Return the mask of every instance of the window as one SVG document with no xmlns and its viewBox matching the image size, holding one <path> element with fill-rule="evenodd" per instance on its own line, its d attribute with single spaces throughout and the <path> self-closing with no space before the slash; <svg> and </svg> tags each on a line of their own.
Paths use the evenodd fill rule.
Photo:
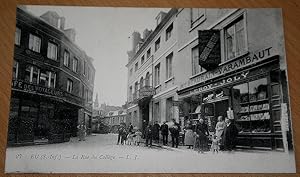
<svg viewBox="0 0 300 177">
<path fill-rule="evenodd" d="M 70 53 L 68 51 L 64 51 L 64 56 L 63 54 L 64 58 L 64 65 L 68 67 L 70 66 Z"/>
<path fill-rule="evenodd" d="M 145 80 L 145 86 L 150 86 L 150 74 L 151 73 L 147 72 Z"/>
<path fill-rule="evenodd" d="M 149 48 L 147 52 L 147 57 L 148 59 L 151 55 L 151 48 Z"/>
<path fill-rule="evenodd" d="M 130 75 L 131 77 L 133 73 L 133 69 L 131 67 L 130 71 Z"/>
<path fill-rule="evenodd" d="M 25 71 L 25 81 L 35 84 L 38 84 L 39 82 L 40 69 L 35 66 L 29 65 L 27 65 Z"/>
<path fill-rule="evenodd" d="M 156 40 L 155 45 L 155 51 L 157 51 L 160 47 L 160 37 Z"/>
<path fill-rule="evenodd" d="M 85 91 L 85 100 L 88 101 L 89 97 L 89 93 L 87 88 Z"/>
<path fill-rule="evenodd" d="M 56 78 L 56 74 L 54 72 L 48 71 L 41 71 L 39 80 L 39 84 L 42 86 L 46 87 L 55 88 Z"/>
<path fill-rule="evenodd" d="M 87 79 L 90 80 L 91 73 L 90 69 L 91 68 L 87 66 Z"/>
<path fill-rule="evenodd" d="M 192 75 L 195 75 L 205 70 L 199 65 L 199 49 L 197 45 L 196 47 L 192 48 Z"/>
<path fill-rule="evenodd" d="M 84 61 L 83 64 L 83 74 L 86 75 L 86 61 Z"/>
<path fill-rule="evenodd" d="M 84 96 L 85 87 L 82 83 L 82 86 L 81 95 L 83 99 L 85 95 Z"/>
<path fill-rule="evenodd" d="M 169 54 L 166 58 L 166 79 L 168 79 L 172 77 L 173 76 L 172 69 L 172 65 L 173 53 Z"/>
<path fill-rule="evenodd" d="M 50 59 L 57 60 L 57 49 L 58 49 L 57 45 L 51 42 L 48 42 L 47 57 Z"/>
<path fill-rule="evenodd" d="M 73 81 L 69 79 L 67 81 L 67 92 L 72 93 L 73 87 Z"/>
<path fill-rule="evenodd" d="M 74 58 L 73 61 L 73 67 L 72 68 L 74 72 L 77 72 L 78 70 L 78 59 Z"/>
<path fill-rule="evenodd" d="M 41 38 L 32 34 L 30 34 L 29 39 L 29 49 L 36 52 L 40 52 L 41 42 Z"/>
<path fill-rule="evenodd" d="M 167 98 L 166 101 L 166 121 L 171 121 L 173 118 L 173 97 L 169 97 L 171 98 Z"/>
<path fill-rule="evenodd" d="M 153 117 L 154 121 L 160 121 L 160 104 L 161 103 L 157 102 L 154 104 L 155 116 Z"/>
<path fill-rule="evenodd" d="M 195 27 L 196 26 L 202 22 L 204 18 L 201 18 L 205 16 L 205 9 L 201 8 L 191 8 L 191 27 Z"/>
<path fill-rule="evenodd" d="M 141 58 L 141 66 L 143 64 L 145 59 L 144 54 Z"/>
<path fill-rule="evenodd" d="M 15 37 L 15 43 L 16 45 L 20 45 L 21 37 L 21 29 L 17 27 L 16 26 Z"/>
<path fill-rule="evenodd" d="M 172 35 L 173 27 L 173 23 L 170 25 L 169 26 L 166 30 L 166 42 Z"/>
<path fill-rule="evenodd" d="M 155 86 L 158 86 L 160 83 L 160 64 L 157 64 L 155 67 Z"/>
<path fill-rule="evenodd" d="M 135 65 L 135 73 L 138 69 L 138 61 Z"/>
<path fill-rule="evenodd" d="M 140 82 L 140 88 L 143 88 L 144 84 L 144 80 L 143 77 L 141 77 Z"/>
<path fill-rule="evenodd" d="M 225 61 L 231 59 L 240 55 L 246 52 L 246 41 L 245 26 L 243 16 L 242 16 L 225 28 L 225 52 L 226 54 Z"/>
<path fill-rule="evenodd" d="M 18 77 L 18 73 L 19 63 L 18 62 L 14 60 L 13 71 L 13 79 L 17 79 Z"/>
<path fill-rule="evenodd" d="M 138 82 L 135 82 L 135 86 L 134 90 L 135 88 L 135 93 L 137 93 L 138 89 Z"/>
</svg>

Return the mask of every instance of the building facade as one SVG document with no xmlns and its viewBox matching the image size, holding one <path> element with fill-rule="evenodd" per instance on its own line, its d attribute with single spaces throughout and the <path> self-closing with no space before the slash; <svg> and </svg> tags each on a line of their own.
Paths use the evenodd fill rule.
<svg viewBox="0 0 300 177">
<path fill-rule="evenodd" d="M 183 121 L 196 119 L 202 117 L 208 124 L 211 132 L 213 132 L 219 115 L 233 119 L 239 130 L 237 146 L 250 148 L 273 149 L 279 150 L 291 148 L 292 144 L 288 93 L 284 44 L 281 9 L 193 9 L 185 8 L 180 10 L 177 15 L 178 33 L 177 39 L 178 47 L 177 55 L 178 59 L 174 64 L 181 67 L 175 71 L 175 76 L 178 80 L 178 94 L 180 102 L 180 119 Z"/>
<path fill-rule="evenodd" d="M 153 32 L 146 29 L 143 33 L 142 39 L 137 31 L 132 34 L 132 50 L 128 52 L 128 63 L 126 66 L 128 69 L 128 117 L 130 122 L 135 126 L 144 131 L 146 125 L 157 121 L 161 123 L 164 121 L 169 121 L 173 118 L 176 118 L 176 110 L 173 109 L 173 103 L 177 98 L 174 70 L 175 65 L 173 63 L 177 56 L 177 46 L 176 41 L 177 27 L 176 20 L 177 9 L 171 9 L 168 13 L 160 12 L 156 18 L 156 27 Z"/>
<path fill-rule="evenodd" d="M 107 115 L 105 115 L 101 121 L 103 124 L 109 127 L 111 133 L 118 133 L 118 129 L 121 124 L 128 125 L 129 125 L 129 122 L 125 121 L 127 120 L 127 111 L 122 109 L 121 110 L 113 111 L 108 112 Z"/>
<path fill-rule="evenodd" d="M 39 17 L 33 15 L 23 9 L 17 8 L 15 40 L 14 60 L 12 84 L 11 109 L 9 119 L 8 145 L 24 144 L 47 143 L 52 143 L 68 141 L 71 136 L 77 136 L 77 124 L 82 123 L 88 127 L 88 132 L 91 127 L 92 103 L 92 99 L 94 83 L 95 69 L 92 63 L 93 59 L 86 55 L 87 54 L 75 44 L 75 29 L 64 29 L 65 18 L 60 16 L 55 12 L 49 11 Z"/>
</svg>

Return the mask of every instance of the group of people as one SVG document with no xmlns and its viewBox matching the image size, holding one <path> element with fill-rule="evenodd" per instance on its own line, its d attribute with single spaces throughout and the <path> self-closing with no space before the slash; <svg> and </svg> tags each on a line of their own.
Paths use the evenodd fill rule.
<svg viewBox="0 0 300 177">
<path fill-rule="evenodd" d="M 168 145 L 168 140 L 169 132 L 171 133 L 172 141 L 172 147 L 176 147 L 177 148 L 179 143 L 179 139 L 180 127 L 179 123 L 177 123 L 175 119 L 172 119 L 172 123 L 169 128 L 169 126 L 166 121 L 160 126 L 157 121 L 152 125 L 150 124 L 146 126 L 145 132 L 146 146 L 152 147 L 152 140 L 156 141 L 156 143 L 159 143 L 159 132 L 161 132 L 162 137 L 162 141 L 163 145 Z"/>
<path fill-rule="evenodd" d="M 122 145 L 126 144 L 131 145 L 135 145 L 139 146 L 142 140 L 142 133 L 138 128 L 135 132 L 133 129 L 133 124 L 132 126 L 131 122 L 127 128 L 125 124 L 121 124 L 118 129 L 118 139 L 117 144 L 122 144 Z"/>
<path fill-rule="evenodd" d="M 184 129 L 185 130 L 185 134 L 184 143 L 189 148 L 193 148 L 199 152 L 204 153 L 204 151 L 208 151 L 209 149 L 213 152 L 219 152 L 219 150 L 222 150 L 231 151 L 235 148 L 236 142 L 236 138 L 238 134 L 238 132 L 237 128 L 233 122 L 233 121 L 229 119 L 225 118 L 224 120 L 222 116 L 218 116 L 218 121 L 215 128 L 215 132 L 212 134 L 209 133 L 208 127 L 207 125 L 201 117 L 195 126 L 194 126 L 191 121 L 188 121 L 187 124 Z M 209 138 L 211 141 L 211 147 L 208 146 Z"/>
</svg>

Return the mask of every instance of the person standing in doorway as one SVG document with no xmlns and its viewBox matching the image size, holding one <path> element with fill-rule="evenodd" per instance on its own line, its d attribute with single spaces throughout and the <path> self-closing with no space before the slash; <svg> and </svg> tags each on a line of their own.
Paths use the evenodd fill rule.
<svg viewBox="0 0 300 177">
<path fill-rule="evenodd" d="M 220 150 L 223 150 L 224 148 L 224 144 L 221 142 L 223 142 L 222 137 L 224 130 L 226 126 L 226 124 L 222 116 L 219 116 L 218 119 L 218 121 L 215 128 L 215 135 L 216 135 L 218 140 L 222 140 L 220 142 Z"/>
<path fill-rule="evenodd" d="M 160 128 L 162 137 L 163 139 L 163 145 L 168 145 L 168 139 L 169 131 L 167 123 L 167 121 L 164 121 Z"/>
<path fill-rule="evenodd" d="M 193 126 L 191 122 L 192 121 L 187 121 L 187 125 L 184 128 L 185 132 L 184 145 L 188 146 L 188 150 L 189 149 L 194 145 L 194 137 Z"/>
<path fill-rule="evenodd" d="M 173 124 L 171 128 L 170 126 L 170 129 L 169 129 L 171 133 L 172 141 L 172 147 L 174 147 L 178 148 L 179 141 L 179 137 L 180 127 L 179 123 L 177 123 L 175 119 L 172 119 Z"/>
</svg>

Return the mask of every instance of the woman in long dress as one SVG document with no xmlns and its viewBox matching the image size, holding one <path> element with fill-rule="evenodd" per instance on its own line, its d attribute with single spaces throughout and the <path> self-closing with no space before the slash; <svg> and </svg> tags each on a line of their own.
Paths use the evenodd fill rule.
<svg viewBox="0 0 300 177">
<path fill-rule="evenodd" d="M 198 153 L 203 153 L 208 150 L 208 141 L 207 137 L 209 134 L 208 127 L 204 122 L 204 121 L 201 117 L 199 120 L 199 123 L 197 124 L 195 129 L 196 137 L 195 147 L 198 149 Z"/>
<path fill-rule="evenodd" d="M 190 149 L 194 144 L 194 137 L 193 126 L 190 120 L 189 122 L 188 120 L 187 124 L 184 129 L 185 131 L 184 144 L 189 147 L 187 148 Z"/>
<path fill-rule="evenodd" d="M 221 149 L 222 151 L 224 144 L 222 142 L 224 142 L 224 141 L 220 139 L 222 139 L 222 137 L 226 124 L 222 116 L 219 116 L 218 118 L 218 122 L 217 122 L 215 130 L 216 130 L 215 133 L 215 134 L 217 137 L 217 139 L 221 140 Z"/>
</svg>

